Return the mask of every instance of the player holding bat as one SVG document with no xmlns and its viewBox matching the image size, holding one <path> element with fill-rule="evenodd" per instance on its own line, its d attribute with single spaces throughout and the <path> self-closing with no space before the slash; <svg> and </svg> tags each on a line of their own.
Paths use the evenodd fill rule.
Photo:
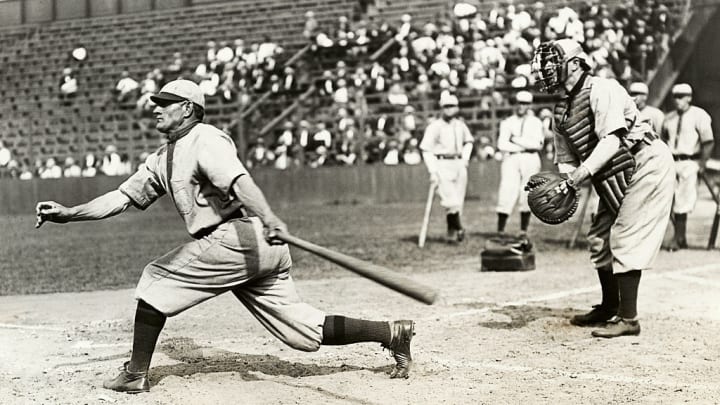
<svg viewBox="0 0 720 405">
<path fill-rule="evenodd" d="M 149 391 L 148 371 L 155 346 L 166 319 L 209 299 L 229 291 L 276 337 L 294 349 L 314 352 L 322 345 L 342 345 L 361 342 L 378 342 L 391 351 L 397 363 L 390 374 L 390 378 L 407 378 L 411 360 L 410 343 L 414 333 L 414 321 L 379 322 L 329 315 L 301 301 L 290 273 L 292 263 L 288 247 L 277 236 L 287 234 L 287 227 L 272 211 L 263 194 L 238 158 L 235 146 L 228 136 L 213 126 L 202 123 L 205 103 L 203 93 L 195 83 L 183 79 L 167 83 L 152 99 L 158 106 L 152 111 L 157 121 L 156 128 L 167 136 L 167 143 L 149 156 L 144 165 L 118 188 L 85 204 L 69 208 L 52 201 L 37 203 L 37 228 L 47 221 L 60 223 L 107 218 L 121 213 L 133 206 L 144 210 L 164 194 L 170 195 L 193 240 L 167 253 L 146 266 L 136 289 L 137 306 L 131 359 L 122 366 L 120 375 L 104 382 L 104 388 L 131 393 Z"/>
</svg>

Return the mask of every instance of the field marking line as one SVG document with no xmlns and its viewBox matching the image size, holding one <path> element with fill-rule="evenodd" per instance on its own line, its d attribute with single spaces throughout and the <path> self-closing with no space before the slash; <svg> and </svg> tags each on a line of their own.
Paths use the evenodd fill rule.
<svg viewBox="0 0 720 405">
<path fill-rule="evenodd" d="M 580 373 L 553 368 L 508 365 L 486 362 L 458 361 L 443 359 L 428 359 L 427 363 L 444 364 L 457 368 L 464 368 L 487 369 L 508 372 L 529 372 L 539 374 L 547 374 L 575 379 L 594 381 L 601 381 L 617 383 L 638 384 L 668 388 L 685 387 L 700 390 L 705 390 L 712 391 L 716 389 L 714 385 L 668 381 L 644 377 L 638 377 L 597 373 L 580 372 Z"/>
<path fill-rule="evenodd" d="M 5 329 L 33 330 L 38 330 L 51 331 L 62 332 L 67 330 L 67 328 L 62 328 L 49 326 L 39 325 L 28 325 L 16 324 L 0 323 L 0 328 Z"/>
</svg>

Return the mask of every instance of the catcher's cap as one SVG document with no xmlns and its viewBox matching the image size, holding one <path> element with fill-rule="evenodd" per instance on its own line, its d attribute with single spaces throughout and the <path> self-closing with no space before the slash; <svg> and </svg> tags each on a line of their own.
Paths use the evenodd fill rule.
<svg viewBox="0 0 720 405">
<path fill-rule="evenodd" d="M 164 102 L 175 102 L 187 100 L 192 102 L 205 109 L 205 101 L 203 93 L 197 84 L 191 81 L 180 79 L 169 82 L 155 95 L 151 96 L 151 100 L 157 104 L 161 104 Z"/>
<path fill-rule="evenodd" d="M 568 61 L 575 58 L 579 58 L 589 66 L 590 66 L 589 59 L 588 55 L 584 52 L 580 44 L 576 41 L 569 39 L 561 39 L 554 42 L 556 47 L 556 48 L 562 52 L 562 56 L 564 61 Z"/>
<path fill-rule="evenodd" d="M 643 94 L 647 95 L 649 92 L 648 86 L 645 83 L 641 82 L 633 82 L 629 87 L 629 93 L 634 94 Z"/>
<path fill-rule="evenodd" d="M 692 95 L 692 87 L 688 84 L 684 83 L 680 83 L 675 85 L 674 85 L 672 89 L 672 94 L 675 95 Z"/>
<path fill-rule="evenodd" d="M 459 102 L 456 96 L 448 94 L 449 93 L 443 93 L 440 99 L 439 104 L 441 107 L 450 106 L 458 106 Z"/>
<path fill-rule="evenodd" d="M 516 94 L 515 98 L 518 103 L 532 103 L 533 99 L 533 94 L 528 91 L 526 91 L 522 90 L 524 91 L 520 91 Z"/>
</svg>

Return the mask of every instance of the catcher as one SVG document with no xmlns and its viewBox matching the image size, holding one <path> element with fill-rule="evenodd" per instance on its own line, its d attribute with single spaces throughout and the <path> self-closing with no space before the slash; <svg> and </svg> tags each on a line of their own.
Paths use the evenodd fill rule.
<svg viewBox="0 0 720 405">
<path fill-rule="evenodd" d="M 640 334 L 640 325 L 637 319 L 637 294 L 642 271 L 650 268 L 659 250 L 669 221 L 675 178 L 673 159 L 668 147 L 662 142 L 647 123 L 639 119 L 639 112 L 633 100 L 619 83 L 614 80 L 591 76 L 589 59 L 578 42 L 567 39 L 540 43 L 534 54 L 532 66 L 541 90 L 550 93 L 562 93 L 565 97 L 554 107 L 554 126 L 555 162 L 565 177 L 550 189 L 551 194 L 562 196 L 567 193 L 573 194 L 576 188 L 587 179 L 591 181 L 600 198 L 599 204 L 588 234 L 592 262 L 597 271 L 602 291 L 602 302 L 587 313 L 574 316 L 571 320 L 572 325 L 585 326 L 604 324 L 606 328 L 592 331 L 592 336 L 608 338 Z M 531 208 L 547 201 L 531 191 L 529 201 Z M 528 188 L 535 188 L 531 181 Z"/>
</svg>

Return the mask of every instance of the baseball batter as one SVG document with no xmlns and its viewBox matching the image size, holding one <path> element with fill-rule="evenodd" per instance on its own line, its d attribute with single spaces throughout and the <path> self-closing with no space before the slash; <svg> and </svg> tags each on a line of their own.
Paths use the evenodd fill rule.
<svg viewBox="0 0 720 405">
<path fill-rule="evenodd" d="M 497 217 L 497 231 L 501 233 L 505 231 L 506 222 L 516 203 L 519 205 L 521 233 L 526 233 L 528 228 L 531 214 L 527 201 L 527 194 L 524 190 L 524 186 L 532 175 L 537 173 L 541 170 L 540 152 L 543 146 L 544 140 L 543 124 L 539 118 L 535 116 L 530 107 L 534 97 L 529 91 L 519 91 L 515 96 L 516 104 L 514 114 L 504 120 L 500 123 L 497 147 L 503 154 L 503 158 L 501 166 L 501 177 L 498 194 Z"/>
<path fill-rule="evenodd" d="M 673 195 L 675 173 L 670 150 L 654 133 L 650 125 L 639 119 L 639 112 L 632 99 L 622 86 L 614 80 L 591 76 L 589 60 L 579 43 L 568 39 L 544 42 L 536 49 L 532 65 L 540 87 L 547 92 L 565 94 L 564 99 L 555 106 L 554 140 L 556 148 L 555 162 L 561 172 L 568 173 L 569 178 L 559 188 L 576 187 L 589 178 L 601 199 L 588 234 L 592 261 L 598 273 L 602 291 L 602 302 L 587 313 L 575 316 L 570 320 L 573 325 L 584 326 L 605 323 L 607 327 L 592 332 L 592 336 L 609 338 L 640 334 L 640 325 L 637 319 L 637 294 L 642 271 L 650 268 L 660 248 L 669 219 Z"/>
<path fill-rule="evenodd" d="M 427 127 L 419 147 L 430 176 L 430 182 L 436 185 L 441 199 L 441 204 L 446 210 L 447 234 L 449 242 L 463 242 L 465 234 L 461 219 L 467 184 L 467 169 L 473 146 L 473 138 L 468 127 L 458 116 L 459 111 L 458 98 L 448 93 L 443 93 L 439 103 L 442 110 L 441 117 L 432 121 Z"/>
<path fill-rule="evenodd" d="M 411 321 L 377 322 L 327 314 L 301 301 L 290 273 L 292 263 L 288 246 L 280 243 L 276 236 L 287 231 L 286 225 L 273 213 L 262 193 L 237 157 L 237 151 L 231 139 L 216 127 L 202 123 L 205 103 L 202 91 L 194 82 L 177 80 L 167 84 L 152 99 L 157 105 L 153 112 L 157 121 L 156 128 L 167 136 L 167 143 L 149 156 L 141 168 L 115 190 L 84 204 L 69 208 L 52 201 L 37 203 L 38 228 L 47 221 L 60 223 L 104 219 L 121 213 L 133 206 L 143 210 L 164 195 L 169 195 L 193 240 L 168 252 L 145 267 L 136 290 L 137 306 L 131 359 L 123 365 L 118 376 L 105 382 L 104 387 L 112 390 L 133 393 L 149 391 L 148 371 L 157 340 L 167 318 L 178 314 L 204 301 L 229 291 L 247 308 L 270 333 L 294 349 L 314 352 L 322 345 L 341 345 L 359 342 L 379 342 L 392 352 L 397 363 L 391 373 L 391 378 L 407 378 L 411 360 L 410 345 L 415 324 Z"/>
<path fill-rule="evenodd" d="M 688 214 L 692 212 L 697 200 L 697 184 L 699 172 L 704 170 L 705 164 L 713 150 L 714 142 L 710 115 L 699 107 L 691 105 L 692 97 L 692 89 L 690 85 L 682 83 L 672 87 L 672 94 L 675 105 L 675 110 L 667 114 L 662 133 L 663 139 L 667 142 L 673 155 L 677 177 L 673 207 L 674 237 L 670 249 L 673 250 L 687 248 L 686 227 Z"/>
</svg>

